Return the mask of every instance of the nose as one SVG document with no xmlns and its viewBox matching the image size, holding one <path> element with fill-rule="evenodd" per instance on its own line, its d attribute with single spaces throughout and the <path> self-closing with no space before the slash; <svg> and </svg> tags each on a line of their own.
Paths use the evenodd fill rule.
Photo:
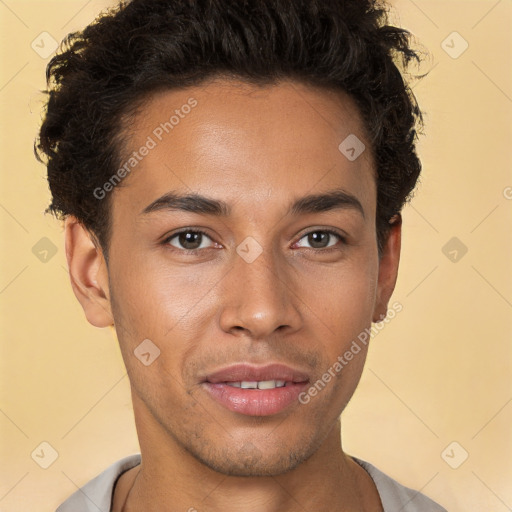
<svg viewBox="0 0 512 512">
<path fill-rule="evenodd" d="M 278 331 L 290 333 L 300 329 L 302 322 L 302 317 L 298 306 L 300 302 L 294 292 L 294 285 L 284 262 L 279 262 L 277 257 L 268 251 L 263 251 L 256 260 L 249 263 L 237 254 L 234 257 L 233 267 L 222 281 L 221 299 L 220 326 L 223 331 L 233 334 L 245 334 L 254 339 L 263 339 Z"/>
</svg>

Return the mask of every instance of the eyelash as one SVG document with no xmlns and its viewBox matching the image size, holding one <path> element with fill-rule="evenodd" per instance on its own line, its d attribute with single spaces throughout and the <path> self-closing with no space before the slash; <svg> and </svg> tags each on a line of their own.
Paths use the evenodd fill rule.
<svg viewBox="0 0 512 512">
<path fill-rule="evenodd" d="M 174 233 L 163 240 L 162 244 L 174 250 L 184 252 L 191 255 L 194 255 L 205 249 L 180 249 L 170 245 L 170 241 L 175 238 L 184 233 L 191 233 L 200 234 L 210 239 L 212 238 L 203 230 L 196 228 L 186 228 Z M 304 238 L 313 233 L 324 233 L 338 238 L 342 245 L 347 244 L 346 237 L 338 232 L 331 229 L 314 229 L 303 234 L 294 245 Z M 329 252 L 333 250 L 339 250 L 339 248 L 335 245 L 324 248 L 311 248 L 313 247 L 305 248 L 318 252 Z"/>
</svg>

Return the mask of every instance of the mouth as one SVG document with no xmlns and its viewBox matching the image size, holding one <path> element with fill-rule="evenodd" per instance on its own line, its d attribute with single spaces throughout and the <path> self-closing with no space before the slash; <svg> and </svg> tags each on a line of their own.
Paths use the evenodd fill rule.
<svg viewBox="0 0 512 512">
<path fill-rule="evenodd" d="M 202 383 L 204 389 L 212 399 L 225 408 L 236 413 L 249 416 L 268 416 L 277 414 L 288 408 L 294 403 L 298 403 L 298 396 L 309 384 L 310 379 L 308 373 L 280 364 L 272 364 L 261 367 L 245 364 L 236 364 L 212 373 L 205 377 Z"/>
</svg>

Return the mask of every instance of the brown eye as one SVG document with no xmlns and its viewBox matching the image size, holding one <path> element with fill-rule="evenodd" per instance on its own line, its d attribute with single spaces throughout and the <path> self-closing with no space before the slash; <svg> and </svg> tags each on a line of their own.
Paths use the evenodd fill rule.
<svg viewBox="0 0 512 512">
<path fill-rule="evenodd" d="M 338 234 L 332 231 L 322 230 L 318 230 L 305 234 L 300 240 L 296 246 L 317 249 L 322 249 L 334 246 L 338 241 L 343 241 L 342 237 Z M 309 246 L 303 244 L 305 239 Z"/>
<path fill-rule="evenodd" d="M 177 233 L 167 239 L 166 242 L 167 243 L 178 249 L 187 250 L 192 250 L 201 249 L 209 247 L 208 244 L 208 240 L 212 241 L 205 232 L 189 230 Z"/>
</svg>

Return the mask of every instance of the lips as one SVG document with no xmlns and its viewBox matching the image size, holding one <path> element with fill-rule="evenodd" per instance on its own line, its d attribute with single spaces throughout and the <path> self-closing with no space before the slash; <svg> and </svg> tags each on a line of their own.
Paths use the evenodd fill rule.
<svg viewBox="0 0 512 512">
<path fill-rule="evenodd" d="M 298 403 L 298 396 L 308 385 L 310 379 L 307 373 L 282 364 L 272 364 L 260 367 L 246 364 L 236 364 L 214 372 L 206 376 L 203 381 L 203 387 L 210 397 L 225 408 L 233 412 L 250 416 L 269 416 L 285 410 L 295 402 Z"/>
</svg>

